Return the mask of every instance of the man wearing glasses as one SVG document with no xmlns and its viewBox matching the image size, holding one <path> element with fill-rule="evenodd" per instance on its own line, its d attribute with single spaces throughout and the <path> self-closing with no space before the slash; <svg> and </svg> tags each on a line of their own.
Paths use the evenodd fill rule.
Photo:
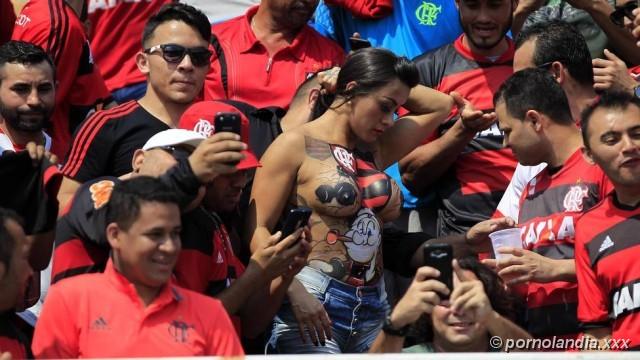
<svg viewBox="0 0 640 360">
<path fill-rule="evenodd" d="M 60 204 L 62 209 L 80 184 L 101 176 L 120 176 L 131 172 L 131 159 L 135 150 L 140 148 L 153 135 L 164 130 L 177 127 L 180 117 L 202 89 L 205 76 L 209 69 L 211 53 L 208 49 L 208 41 L 211 34 L 209 22 L 204 14 L 189 5 L 174 3 L 165 6 L 156 14 L 149 19 L 142 35 L 143 50 L 136 55 L 136 62 L 139 69 L 147 78 L 147 90 L 145 96 L 138 101 L 130 101 L 110 110 L 97 112 L 85 121 L 76 132 L 71 149 L 67 155 L 62 171 L 65 176 L 59 195 Z"/>
</svg>

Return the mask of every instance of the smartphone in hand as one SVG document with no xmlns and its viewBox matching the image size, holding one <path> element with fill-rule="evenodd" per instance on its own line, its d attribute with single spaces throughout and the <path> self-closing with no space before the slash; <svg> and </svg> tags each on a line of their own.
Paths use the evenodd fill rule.
<svg viewBox="0 0 640 360">
<path fill-rule="evenodd" d="M 452 268 L 453 252 L 452 246 L 448 244 L 426 243 L 423 247 L 424 261 L 424 265 L 432 267 L 440 271 L 440 276 L 435 280 L 437 280 L 443 283 L 448 287 L 450 291 L 453 291 L 453 270 Z M 448 296 L 440 295 L 444 299 L 448 299 Z"/>
<path fill-rule="evenodd" d="M 352 51 L 354 51 L 365 48 L 371 47 L 371 43 L 367 40 L 355 37 L 350 37 L 349 40 L 350 47 Z"/>
<path fill-rule="evenodd" d="M 241 135 L 241 119 L 239 113 L 231 112 L 220 112 L 215 115 L 214 121 L 215 133 L 224 132 L 231 132 L 236 134 Z"/>
<path fill-rule="evenodd" d="M 282 231 L 281 241 L 285 238 L 290 235 L 298 229 L 303 227 L 307 225 L 312 212 L 311 208 L 303 207 L 298 207 L 290 210 L 287 216 L 281 231 Z"/>
</svg>

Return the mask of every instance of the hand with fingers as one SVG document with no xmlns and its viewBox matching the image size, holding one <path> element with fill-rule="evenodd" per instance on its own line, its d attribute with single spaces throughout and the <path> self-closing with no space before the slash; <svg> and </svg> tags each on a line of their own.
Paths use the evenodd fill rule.
<svg viewBox="0 0 640 360">
<path fill-rule="evenodd" d="M 307 342 L 307 338 L 315 345 L 326 346 L 326 339 L 331 340 L 332 338 L 331 321 L 322 303 L 314 296 L 308 292 L 302 285 L 300 289 L 288 292 L 289 298 L 294 315 L 298 323 L 298 327 L 303 344 Z"/>
<path fill-rule="evenodd" d="M 632 94 L 634 93 L 634 89 L 638 84 L 634 77 L 630 74 L 624 61 L 623 61 L 607 49 L 604 50 L 605 59 L 596 58 L 592 60 L 594 76 L 594 89 L 599 90 L 612 90 L 623 91 Z"/>
<path fill-rule="evenodd" d="M 236 134 L 228 132 L 217 133 L 201 142 L 189 157 L 189 163 L 194 173 L 201 183 L 205 184 L 211 181 L 216 177 L 220 175 L 233 173 L 237 171 L 236 164 L 245 158 L 244 154 L 240 152 L 247 149 L 247 145 L 240 141 L 240 136 Z"/>
<path fill-rule="evenodd" d="M 492 245 L 488 236 L 489 234 L 499 230 L 515 227 L 516 223 L 514 220 L 508 217 L 503 217 L 501 218 L 490 219 L 478 223 L 468 230 L 465 236 L 465 242 L 471 247 L 472 251 L 479 253 L 480 252 L 492 252 Z"/>
<path fill-rule="evenodd" d="M 334 67 L 324 71 L 319 72 L 317 75 L 318 82 L 320 85 L 323 93 L 333 94 L 336 91 L 338 75 L 339 75 L 340 69 L 339 67 Z"/>
<path fill-rule="evenodd" d="M 462 97 L 458 92 L 452 91 L 449 95 L 453 98 L 457 108 L 461 123 L 464 129 L 474 134 L 490 127 L 497 119 L 495 112 L 490 112 L 486 113 L 480 110 L 475 109 L 472 103 Z"/>
<path fill-rule="evenodd" d="M 554 260 L 541 255 L 529 250 L 522 249 L 511 247 L 502 247 L 496 250 L 502 254 L 513 255 L 499 260 L 493 259 L 486 259 L 482 261 L 486 265 L 497 270 L 500 277 L 504 280 L 507 285 L 515 285 L 531 281 L 543 283 L 555 281 L 557 280 L 554 275 Z"/>
<path fill-rule="evenodd" d="M 257 249 L 250 258 L 263 270 L 265 281 L 270 281 L 279 276 L 284 275 L 288 277 L 292 277 L 301 269 L 300 262 L 300 258 L 302 258 L 302 267 L 306 261 L 306 256 L 310 250 L 310 245 L 304 228 L 300 228 L 290 235 L 281 240 L 282 233 L 279 231 L 270 237 L 264 247 Z"/>
<path fill-rule="evenodd" d="M 39 164 L 42 159 L 45 158 L 52 164 L 57 164 L 58 160 L 56 155 L 46 150 L 44 146 L 38 145 L 34 142 L 28 142 L 25 148 L 33 162 L 34 166 L 35 165 Z"/>
<path fill-rule="evenodd" d="M 0 360 L 11 360 L 12 358 L 12 356 L 10 352 L 2 352 L 4 353 L 0 353 Z"/>
<path fill-rule="evenodd" d="M 394 328 L 401 328 L 414 322 L 423 314 L 431 314 L 434 307 L 440 303 L 442 298 L 450 294 L 450 291 L 445 284 L 435 279 L 441 274 L 437 269 L 427 266 L 423 266 L 418 269 L 414 278 L 406 293 L 400 300 L 392 311 L 390 319 Z"/>
<path fill-rule="evenodd" d="M 462 271 L 456 259 L 453 262 L 453 269 L 459 280 L 450 297 L 450 304 L 451 308 L 454 313 L 463 313 L 471 317 L 474 322 L 485 323 L 493 313 L 490 301 L 485 291 L 483 284 L 473 273 Z"/>
</svg>

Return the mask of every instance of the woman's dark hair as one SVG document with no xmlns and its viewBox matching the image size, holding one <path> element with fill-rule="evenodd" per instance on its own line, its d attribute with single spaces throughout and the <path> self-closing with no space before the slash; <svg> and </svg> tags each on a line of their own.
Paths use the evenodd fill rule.
<svg viewBox="0 0 640 360">
<path fill-rule="evenodd" d="M 419 83 L 419 76 L 417 68 L 414 63 L 405 57 L 399 57 L 389 50 L 378 48 L 366 48 L 355 51 L 348 56 L 338 75 L 336 90 L 336 96 L 342 98 L 347 101 L 357 96 L 368 94 L 386 85 L 394 79 L 398 79 L 411 89 Z M 347 90 L 347 85 L 352 82 L 356 82 L 357 86 Z"/>
<path fill-rule="evenodd" d="M 515 307 L 516 305 L 514 296 L 507 292 L 503 280 L 493 271 L 488 267 L 480 262 L 476 257 L 469 256 L 457 259 L 458 263 L 462 269 L 471 270 L 482 283 L 485 291 L 493 309 L 501 315 L 511 320 L 515 319 L 516 313 Z M 433 330 L 430 316 L 424 315 L 412 325 L 411 334 L 415 337 L 418 342 L 430 342 L 433 337 Z"/>
</svg>

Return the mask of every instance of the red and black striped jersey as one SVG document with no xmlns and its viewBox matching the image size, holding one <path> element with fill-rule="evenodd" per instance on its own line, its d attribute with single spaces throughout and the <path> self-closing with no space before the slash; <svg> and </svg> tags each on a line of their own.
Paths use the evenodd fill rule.
<svg viewBox="0 0 640 360">
<path fill-rule="evenodd" d="M 188 289 L 214 297 L 226 288 L 244 272 L 245 267 L 234 253 L 229 235 L 224 224 L 218 215 L 203 208 L 199 207 L 183 215 L 182 249 L 174 271 L 179 285 Z"/>
<path fill-rule="evenodd" d="M 640 347 L 640 263 L 635 256 L 640 256 L 640 241 L 637 237 L 636 231 L 640 232 L 640 206 L 632 207 L 620 204 L 613 193 L 602 202 L 579 218 L 576 225 L 576 269 L 578 281 L 578 319 L 586 325 L 611 327 L 613 339 L 629 339 L 631 348 Z"/>
<path fill-rule="evenodd" d="M 12 39 L 26 41 L 39 45 L 50 54 L 56 67 L 56 78 L 57 82 L 55 108 L 51 120 L 51 128 L 48 132 L 53 138 L 52 150 L 59 158 L 63 158 L 71 142 L 71 135 L 75 129 L 84 119 L 89 111 L 98 105 L 109 102 L 111 96 L 98 69 L 95 65 L 83 24 L 70 6 L 63 0 L 28 0 L 17 19 L 13 30 Z"/>
<path fill-rule="evenodd" d="M 613 187 L 601 169 L 596 165 L 588 163 L 583 157 L 582 150 L 578 149 L 567 160 L 560 169 L 555 172 L 547 167 L 528 183 L 521 196 L 518 226 L 522 229 L 523 248 L 555 260 L 574 259 L 575 222 L 578 217 L 601 201 Z M 576 313 L 577 309 L 577 284 L 573 282 L 556 281 L 547 283 L 538 283 L 530 282 L 527 287 L 527 311 L 528 331 L 533 335 L 538 337 L 558 335 L 577 335 L 580 331 Z"/>
<path fill-rule="evenodd" d="M 20 321 L 13 311 L 11 311 L 0 314 L 0 354 L 7 352 L 10 353 L 13 359 L 31 359 L 33 356 L 30 350 L 30 345 L 27 336 L 16 326 L 15 321 Z"/>
<path fill-rule="evenodd" d="M 132 171 L 131 162 L 135 151 L 142 148 L 148 139 L 159 132 L 169 129 L 169 126 L 148 112 L 137 101 L 130 101 L 114 108 L 96 112 L 81 124 L 74 136 L 74 140 L 61 171 L 64 175 L 82 183 L 103 176 L 122 176 Z"/>
<path fill-rule="evenodd" d="M 488 219 L 493 213 L 515 169 L 517 162 L 511 151 L 503 147 L 503 134 L 495 123 L 489 128 L 476 134 L 475 138 L 469 142 L 461 154 L 450 155 L 458 157 L 448 171 L 432 186 L 442 204 L 439 210 L 437 235 L 441 236 L 451 233 L 462 233 L 479 221 Z M 493 110 L 493 96 L 500 86 L 512 73 L 514 46 L 508 38 L 509 49 L 494 61 L 474 53 L 462 43 L 462 34 L 455 42 L 420 56 L 415 61 L 419 70 L 421 83 L 445 93 L 456 91 L 471 102 L 478 110 Z M 449 120 L 442 124 L 437 131 L 427 142 L 431 141 L 440 136 L 450 128 L 457 119 L 455 108 Z"/>
</svg>

